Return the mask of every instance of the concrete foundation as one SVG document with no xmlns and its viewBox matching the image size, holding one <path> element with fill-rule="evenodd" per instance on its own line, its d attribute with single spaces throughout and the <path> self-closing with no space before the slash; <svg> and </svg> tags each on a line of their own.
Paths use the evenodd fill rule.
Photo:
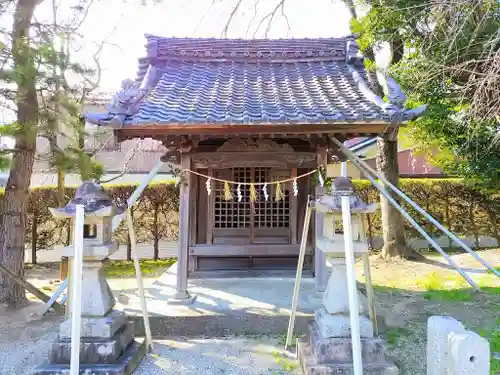
<svg viewBox="0 0 500 375">
<path fill-rule="evenodd" d="M 175 298 L 176 286 L 176 266 L 172 265 L 158 280 L 146 279 L 145 290 L 152 334 L 157 337 L 175 336 L 192 337 L 217 337 L 251 335 L 282 335 L 287 329 L 290 316 L 295 278 L 295 273 L 284 275 L 267 274 L 259 277 L 233 278 L 228 277 L 220 278 L 188 279 L 188 290 L 197 298 L 189 305 L 182 304 L 176 305 L 168 302 Z M 110 285 L 117 290 L 115 297 L 117 301 L 115 308 L 125 313 L 128 319 L 133 320 L 136 336 L 144 336 L 145 332 L 141 310 L 139 294 L 134 279 L 125 286 L 123 280 L 117 281 L 113 280 Z M 322 294 L 315 292 L 314 279 L 305 273 L 301 285 L 295 329 L 297 335 L 307 334 L 308 325 L 314 319 L 316 310 L 322 306 Z M 382 308 L 378 305 L 377 312 L 379 329 L 385 327 Z M 366 305 L 366 299 L 363 295 L 361 302 Z M 366 312 L 368 307 L 363 307 Z"/>
</svg>

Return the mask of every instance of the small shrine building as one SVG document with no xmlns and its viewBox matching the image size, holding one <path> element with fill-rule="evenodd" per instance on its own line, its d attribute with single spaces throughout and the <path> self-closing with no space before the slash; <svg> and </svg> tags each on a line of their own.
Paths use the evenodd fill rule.
<svg viewBox="0 0 500 375">
<path fill-rule="evenodd" d="M 163 162 L 178 164 L 186 172 L 181 184 L 180 211 L 180 248 L 178 276 L 186 286 L 188 276 L 224 271 L 296 269 L 303 222 L 308 194 L 314 194 L 313 174 L 299 179 L 293 184 L 294 178 L 332 162 L 338 153 L 331 140 L 333 136 L 343 141 L 352 137 L 381 135 L 396 132 L 399 124 L 416 115 L 404 109 L 404 96 L 395 82 L 388 79 L 389 102 L 384 101 L 370 90 L 361 56 L 354 38 L 254 40 L 167 38 L 147 35 L 146 56 L 140 59 L 136 81 L 126 80 L 110 105 L 107 113 L 87 115 L 87 120 L 94 124 L 113 127 L 118 142 L 135 138 L 151 138 L 162 141 L 168 150 Z M 325 263 L 318 252 L 314 250 L 314 239 L 312 234 L 305 267 L 313 271 Z M 277 180 L 289 180 L 281 186 L 280 199 L 275 199 L 277 185 L 270 184 L 267 192 L 262 192 L 262 184 L 253 190 L 250 185 Z M 225 184 L 217 179 L 244 183 L 237 192 L 234 184 L 230 186 L 232 199 L 225 199 Z"/>
</svg>

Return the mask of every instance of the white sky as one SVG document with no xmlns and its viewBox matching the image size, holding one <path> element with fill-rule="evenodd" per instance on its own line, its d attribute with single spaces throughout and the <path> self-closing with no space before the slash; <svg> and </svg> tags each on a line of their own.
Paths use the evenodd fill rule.
<svg viewBox="0 0 500 375">
<path fill-rule="evenodd" d="M 82 30 L 84 37 L 87 58 L 95 49 L 95 43 L 99 43 L 109 35 L 106 40 L 113 45 L 107 45 L 100 60 L 103 71 L 101 91 L 116 91 L 124 78 L 134 78 L 137 66 L 137 59 L 144 55 L 145 33 L 163 36 L 192 37 L 220 37 L 222 31 L 231 11 L 238 0 L 163 0 L 164 4 L 142 7 L 139 0 L 129 0 L 125 5 L 123 0 L 100 0 L 91 10 Z M 268 37 L 275 38 L 298 37 L 333 37 L 347 35 L 349 31 L 349 15 L 342 2 L 331 0 L 286 0 L 285 10 L 289 20 L 291 32 L 288 29 L 286 21 L 278 12 Z M 240 38 L 253 37 L 254 31 L 260 21 L 280 0 L 243 0 L 241 7 L 235 16 L 228 32 L 228 37 Z M 259 4 L 257 14 L 253 23 L 255 1 Z M 264 26 L 255 37 L 263 37 Z"/>
<path fill-rule="evenodd" d="M 103 40 L 107 41 L 100 60 L 102 71 L 100 91 L 114 92 L 119 89 L 121 81 L 126 78 L 135 78 L 137 67 L 137 59 L 145 54 L 145 41 L 144 34 L 153 34 L 161 36 L 194 37 L 221 37 L 224 26 L 238 0 L 163 0 L 162 4 L 156 5 L 140 6 L 141 0 L 94 0 L 94 4 L 80 30 L 82 36 L 78 43 L 81 50 L 73 56 L 79 62 L 94 67 L 92 57 L 96 50 Z M 290 29 L 280 11 L 277 12 L 268 36 L 272 38 L 303 37 L 339 37 L 349 34 L 349 14 L 342 1 L 338 0 L 286 0 L 285 12 L 288 18 Z M 226 36 L 233 38 L 252 38 L 259 22 L 278 4 L 280 0 L 243 0 L 234 18 Z M 35 16 L 38 21 L 52 22 L 52 0 L 46 0 L 38 8 Z M 58 16 L 59 20 L 70 17 L 72 13 L 69 9 L 78 0 L 57 0 L 59 4 Z M 14 120 L 13 112 L 2 109 L 0 113 L 0 123 L 7 123 Z M 3 26 L 10 27 L 12 20 L 5 16 L 0 22 Z M 265 23 L 254 37 L 264 37 Z M 255 16 L 255 4 L 258 4 Z M 146 0 L 151 3 L 155 0 Z"/>
</svg>

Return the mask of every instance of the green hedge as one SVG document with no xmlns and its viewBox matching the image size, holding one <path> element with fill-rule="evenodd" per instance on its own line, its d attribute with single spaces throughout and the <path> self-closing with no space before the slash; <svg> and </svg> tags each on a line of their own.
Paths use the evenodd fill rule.
<svg viewBox="0 0 500 375">
<path fill-rule="evenodd" d="M 148 242 L 153 243 L 152 256 L 158 260 L 158 243 L 162 240 L 176 240 L 178 236 L 178 218 L 179 192 L 173 181 L 164 182 L 151 184 L 145 189 L 141 198 L 133 207 L 133 214 L 136 227 L 138 242 Z M 36 259 L 36 251 L 40 249 L 49 249 L 57 245 L 67 244 L 69 239 L 69 222 L 54 220 L 48 209 L 50 207 L 57 207 L 57 194 L 55 186 L 30 189 L 25 235 L 27 243 L 31 244 L 32 259 Z M 124 204 L 131 195 L 138 185 L 115 185 L 103 185 L 117 204 Z M 128 258 L 131 259 L 131 252 L 126 225 L 124 220 L 114 234 L 115 238 L 122 244 L 128 244 Z M 66 201 L 75 195 L 76 186 L 66 188 Z M 1 197 L 4 191 L 0 191 Z"/>
<path fill-rule="evenodd" d="M 475 235 L 477 245 L 480 236 L 492 236 L 500 243 L 500 197 L 485 193 L 469 188 L 458 179 L 403 179 L 400 183 L 400 188 L 429 213 L 458 235 Z M 178 189 L 172 181 L 167 181 L 153 184 L 146 188 L 142 196 L 133 209 L 139 242 L 149 242 L 153 244 L 152 257 L 158 259 L 158 243 L 162 240 L 176 240 L 178 236 Z M 55 245 L 68 243 L 68 223 L 54 220 L 49 213 L 48 207 L 57 207 L 56 191 L 55 187 L 34 188 L 30 191 L 26 229 L 27 242 L 32 244 L 32 251 L 51 248 Z M 104 185 L 106 189 L 117 203 L 124 203 L 138 185 Z M 364 201 L 373 202 L 379 201 L 379 195 L 376 190 L 368 181 L 360 180 L 354 182 Z M 380 212 L 369 216 L 367 232 L 373 236 L 381 234 Z M 403 205 L 422 226 L 432 235 L 440 235 L 439 231 L 411 208 Z M 115 233 L 115 237 L 122 243 L 128 243 L 128 233 L 123 223 Z M 74 195 L 75 187 L 70 187 L 65 191 L 68 200 Z M 411 226 L 407 226 L 408 236 L 420 237 Z"/>
<path fill-rule="evenodd" d="M 500 197 L 469 187 L 459 179 L 401 179 L 399 188 L 420 206 L 451 231 L 460 236 L 475 236 L 475 246 L 479 248 L 479 240 L 481 236 L 490 236 L 494 238 L 500 243 Z M 408 204 L 401 202 L 406 211 L 432 236 L 439 236 L 443 233 Z M 379 202 L 379 192 L 367 181 L 362 181 L 356 181 L 356 185 L 362 197 L 369 202 Z M 381 235 L 381 228 L 380 211 L 370 216 L 368 232 L 372 235 Z M 405 220 L 406 233 L 408 237 L 421 238 L 420 234 Z M 452 244 L 450 240 L 450 248 Z"/>
</svg>

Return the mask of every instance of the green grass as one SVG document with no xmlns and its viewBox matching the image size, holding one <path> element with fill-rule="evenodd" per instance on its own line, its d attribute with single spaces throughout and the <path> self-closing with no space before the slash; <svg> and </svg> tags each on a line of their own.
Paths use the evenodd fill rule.
<svg viewBox="0 0 500 375">
<path fill-rule="evenodd" d="M 279 344 L 284 346 L 286 343 L 286 341 L 287 333 L 281 333 L 277 338 L 277 340 Z M 297 339 L 301 337 L 294 333 L 292 336 L 291 344 L 290 347 L 295 347 L 296 345 Z"/>
<path fill-rule="evenodd" d="M 272 355 L 276 363 L 281 366 L 283 370 L 287 372 L 291 372 L 298 368 L 298 367 L 297 363 L 289 359 L 284 357 L 283 354 L 282 354 L 277 351 L 272 351 Z"/>
<path fill-rule="evenodd" d="M 417 286 L 425 291 L 423 297 L 428 300 L 445 301 L 465 302 L 473 300 L 476 292 L 471 288 L 465 280 L 459 276 L 455 276 L 446 278 L 441 274 L 434 272 L 425 277 L 416 281 Z M 495 285 L 495 276 L 494 276 L 488 274 L 484 276 L 477 282 L 483 293 L 490 294 L 500 294 L 500 287 Z"/>
<path fill-rule="evenodd" d="M 413 332 L 412 331 L 406 328 L 402 327 L 388 327 L 384 333 L 386 340 L 389 345 L 396 345 L 398 342 L 400 337 L 409 335 Z"/>
<path fill-rule="evenodd" d="M 135 277 L 135 270 L 133 261 L 108 261 L 104 266 L 104 270 L 107 277 L 116 278 Z M 140 260 L 141 271 L 143 276 L 147 276 L 151 277 L 158 276 L 166 269 L 172 265 L 176 261 L 175 257 L 163 260 Z"/>
<path fill-rule="evenodd" d="M 492 267 L 498 272 L 500 272 L 500 267 Z M 492 272 L 489 268 L 487 271 L 487 273 L 493 275 L 493 270 Z"/>
<path fill-rule="evenodd" d="M 494 353 L 500 353 L 500 318 L 496 318 L 496 327 L 490 330 L 481 330 L 479 333 L 480 335 L 488 340 L 490 344 L 491 360 L 491 375 L 496 375 L 500 374 L 500 360 L 493 357 Z"/>
<path fill-rule="evenodd" d="M 423 295 L 424 298 L 428 300 L 439 301 L 452 301 L 465 302 L 473 300 L 473 290 L 435 290 L 433 291 L 426 291 Z"/>
<path fill-rule="evenodd" d="M 431 273 L 425 277 L 416 280 L 416 285 L 420 288 L 427 291 L 432 291 L 441 290 L 445 288 L 446 279 L 444 278 L 442 274 L 435 272 Z"/>
</svg>

